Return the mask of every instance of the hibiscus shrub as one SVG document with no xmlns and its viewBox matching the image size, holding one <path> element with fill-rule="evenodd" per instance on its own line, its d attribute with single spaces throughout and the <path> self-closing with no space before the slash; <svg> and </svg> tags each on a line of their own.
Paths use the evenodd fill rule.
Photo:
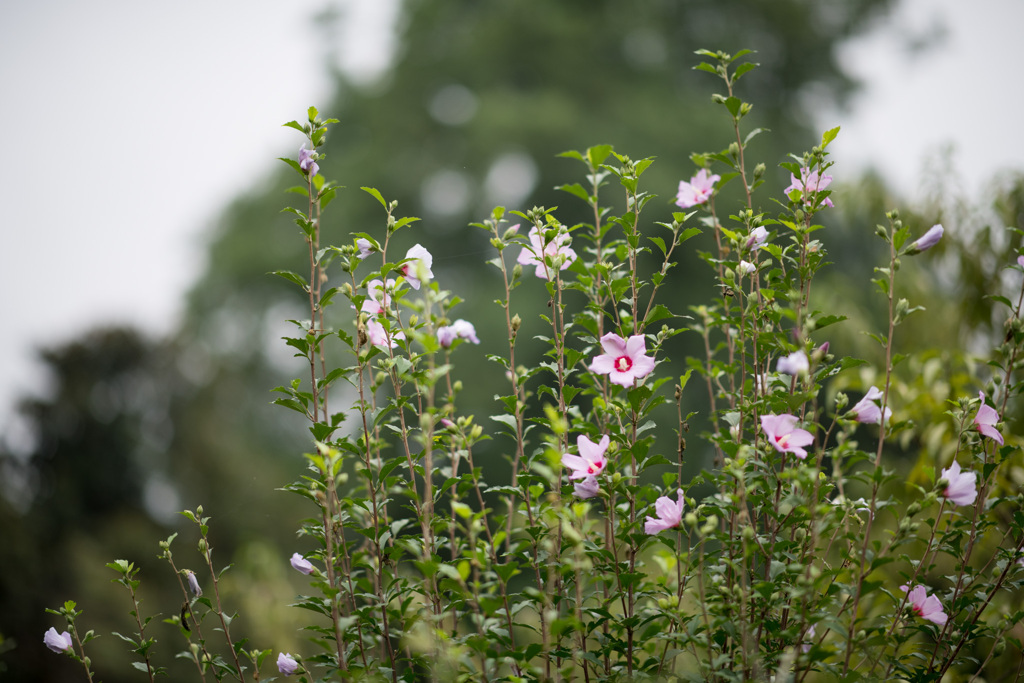
<svg viewBox="0 0 1024 683">
<path fill-rule="evenodd" d="M 667 215 L 640 183 L 653 159 L 633 160 L 604 145 L 562 154 L 582 165 L 583 181 L 560 188 L 589 206 L 593 221 L 569 228 L 552 208 L 494 212 L 477 226 L 490 234 L 498 302 L 504 312 L 507 353 L 490 357 L 508 378 L 486 420 L 461 408 L 456 360 L 480 341 L 472 323 L 454 317 L 459 299 L 433 277 L 431 254 L 419 244 L 397 256 L 392 237 L 414 222 L 374 188 L 362 188 L 383 207 L 384 228 L 337 247 L 320 244 L 322 213 L 337 194 L 316 164 L 328 125 L 310 108 L 308 122 L 287 124 L 307 136 L 298 160 L 286 160 L 302 178 L 305 206 L 290 209 L 309 249 L 309 274 L 280 272 L 309 298 L 309 315 L 286 342 L 306 362 L 302 378 L 278 389 L 278 403 L 307 417 L 314 442 L 306 473 L 287 489 L 307 498 L 316 513 L 299 529 L 306 549 L 290 559 L 313 589 L 296 603 L 312 615 L 308 653 L 277 652 L 278 672 L 317 680 L 704 680 L 940 679 L 948 672 L 981 672 L 993 662 L 1019 660 L 1024 514 L 1003 473 L 1017 448 L 1004 443 L 999 418 L 1021 386 L 1014 376 L 1021 350 L 1020 302 L 1006 300 L 1009 334 L 977 380 L 985 392 L 949 403 L 951 456 L 908 485 L 887 461 L 886 446 L 916 433 L 895 399 L 900 323 L 917 308 L 900 296 L 900 261 L 931 248 L 943 235 L 938 225 L 916 240 L 894 211 L 876 231 L 890 254 L 874 280 L 888 327 L 870 332 L 886 362 L 856 403 L 828 386 L 864 362 L 830 353 L 825 331 L 844 317 L 815 310 L 811 284 L 827 260 L 817 215 L 831 207 L 828 146 L 839 130 L 828 131 L 810 152 L 783 163 L 793 181 L 778 201 L 755 200 L 766 167 L 749 167 L 744 119 L 751 107 L 734 93 L 735 83 L 755 66 L 736 55 L 703 51 L 700 69 L 721 77 L 726 93 L 713 96 L 730 121 L 736 142 L 721 152 L 695 154 L 696 174 L 679 185 L 677 212 Z M 244 679 L 247 664 L 257 669 L 272 650 L 248 651 L 230 636 L 219 598 L 203 595 L 192 573 L 181 571 L 184 607 L 179 620 L 198 671 Z M 673 311 L 666 295 L 681 244 L 703 231 L 713 234 L 715 252 L 700 254 L 720 295 L 708 304 Z M 682 407 L 686 391 L 706 399 L 708 467 L 684 482 L 688 422 Z M 665 350 L 667 340 L 684 333 L 701 337 L 706 354 L 672 366 Z M 482 439 L 493 439 L 512 470 L 508 481 L 497 481 L 475 452 Z M 517 340 L 527 330 L 546 344 L 543 360 L 531 368 L 517 362 Z M 518 287 L 546 287 L 547 305 L 538 316 L 517 304 Z M 52 650 L 86 656 L 78 639 L 52 630 L 45 638 Z M 228 655 L 215 655 L 202 629 L 208 617 L 227 635 Z M 740 190 L 741 204 L 720 212 L 717 193 L 729 182 Z M 204 562 L 217 585 L 205 544 L 206 522 L 200 510 L 185 514 L 199 525 Z M 674 435 L 654 430 L 669 415 Z M 142 622 L 135 651 L 146 655 Z"/>
</svg>

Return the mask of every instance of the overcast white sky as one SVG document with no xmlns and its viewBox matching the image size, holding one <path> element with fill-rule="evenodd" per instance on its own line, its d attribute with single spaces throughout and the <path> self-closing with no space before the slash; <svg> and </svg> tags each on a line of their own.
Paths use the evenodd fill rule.
<svg viewBox="0 0 1024 683">
<path fill-rule="evenodd" d="M 0 407 L 0 431 L 7 425 L 14 400 L 25 392 L 45 390 L 32 354 L 35 347 L 60 343 L 103 321 L 133 323 L 160 335 L 174 329 L 184 293 L 203 266 L 203 234 L 226 203 L 274 170 L 275 158 L 293 152 L 295 133 L 279 126 L 329 95 L 324 60 L 310 19 L 331 0 L 180 0 L 171 4 L 128 0 L 0 2 Z M 955 143 L 957 166 L 976 188 L 1002 167 L 1024 167 L 1024 144 L 1018 131 L 1023 95 L 1019 73 L 1019 30 L 1024 24 L 1024 1 L 998 0 L 903 0 L 902 9 L 871 36 L 843 50 L 851 71 L 870 85 L 851 113 L 828 114 L 821 127 L 843 126 L 833 147 L 836 181 L 876 164 L 890 181 L 911 199 L 925 155 L 947 142 Z M 357 19 L 356 28 L 338 37 L 339 57 L 349 69 L 376 69 L 386 55 L 390 0 L 338 0 L 337 5 Z M 947 42 L 916 60 L 906 49 L 907 36 L 920 35 L 937 24 L 948 28 Z"/>
</svg>

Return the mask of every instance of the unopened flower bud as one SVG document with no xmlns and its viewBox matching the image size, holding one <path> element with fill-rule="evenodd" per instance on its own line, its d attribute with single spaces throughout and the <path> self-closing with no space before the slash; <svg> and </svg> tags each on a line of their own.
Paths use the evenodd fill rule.
<svg viewBox="0 0 1024 683">
<path fill-rule="evenodd" d="M 765 175 L 766 167 L 764 163 L 759 163 L 755 167 L 753 176 L 756 181 Z"/>
<path fill-rule="evenodd" d="M 202 596 L 203 592 L 195 575 L 191 570 L 184 570 L 189 588 L 195 596 L 199 597 Z"/>
<path fill-rule="evenodd" d="M 516 313 L 511 319 L 511 328 L 513 333 L 516 333 L 520 327 L 522 322 L 521 317 Z"/>
<path fill-rule="evenodd" d="M 909 505 L 906 511 L 907 516 L 911 517 L 917 514 L 921 511 L 921 506 L 919 502 L 915 501 Z"/>
<path fill-rule="evenodd" d="M 684 523 L 691 528 L 696 527 L 698 523 L 698 519 L 695 513 L 690 512 L 685 515 L 684 519 Z"/>
<path fill-rule="evenodd" d="M 743 539 L 748 542 L 754 540 L 755 536 L 755 532 L 752 526 L 745 526 L 742 530 L 741 534 Z"/>
</svg>

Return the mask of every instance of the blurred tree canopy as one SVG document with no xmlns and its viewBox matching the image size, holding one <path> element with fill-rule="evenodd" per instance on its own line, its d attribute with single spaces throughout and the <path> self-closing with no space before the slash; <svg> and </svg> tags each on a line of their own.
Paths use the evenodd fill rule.
<svg viewBox="0 0 1024 683">
<path fill-rule="evenodd" d="M 486 217 L 496 203 L 515 209 L 558 205 L 565 224 L 585 219 L 583 203 L 553 187 L 582 179 L 575 163 L 555 155 L 605 142 L 634 158 L 659 155 L 644 179 L 668 216 L 678 181 L 693 175 L 692 151 L 721 151 L 732 139 L 727 122 L 710 100 L 716 81 L 694 69 L 696 49 L 753 50 L 761 67 L 739 83 L 742 96 L 756 105 L 748 121 L 772 131 L 755 142 L 755 157 L 768 163 L 770 181 L 762 200 L 789 182 L 774 163 L 817 143 L 820 133 L 810 128 L 815 105 L 841 103 L 854 87 L 836 59 L 839 42 L 869 28 L 894 0 L 514 0 L 406 0 L 394 63 L 379 83 L 358 87 L 338 74 L 334 100 L 317 104 L 323 114 L 338 118 L 321 165 L 323 174 L 347 186 L 325 216 L 324 243 L 344 243 L 352 231 L 382 232 L 384 217 L 377 202 L 356 188 L 371 185 L 399 203 L 399 213 L 425 219 L 399 234 L 398 250 L 420 241 L 435 255 L 434 271 L 445 287 L 468 299 L 454 314 L 473 320 L 483 341 L 476 366 L 466 353 L 458 372 L 465 377 L 488 377 L 500 371 L 483 362 L 484 353 L 502 349 L 503 337 L 488 332 L 499 311 L 491 303 L 494 282 L 485 261 L 493 255 L 487 237 L 467 224 Z M 23 484 L 19 496 L 0 497 L 0 519 L 6 529 L 0 590 L 0 632 L 16 648 L 1 657 L 15 681 L 68 679 L 67 662 L 42 648 L 42 633 L 55 619 L 41 611 L 73 597 L 85 611 L 86 626 L 104 634 L 126 627 L 128 602 L 107 580 L 103 563 L 123 557 L 144 565 L 145 610 L 173 614 L 176 598 L 167 568 L 154 560 L 158 541 L 184 526 L 172 510 L 203 504 L 211 516 L 219 563 L 236 562 L 232 573 L 259 580 L 262 591 L 238 608 L 248 627 L 278 645 L 298 640 L 285 618 L 259 619 L 294 594 L 288 577 L 265 568 L 299 548 L 292 534 L 305 509 L 274 489 L 299 475 L 298 453 L 309 446 L 299 417 L 272 405 L 270 389 L 302 371 L 279 338 L 289 332 L 285 319 L 305 317 L 292 289 L 267 273 L 281 268 L 302 269 L 305 246 L 283 208 L 295 179 L 282 163 L 280 171 L 228 206 L 210 235 L 207 267 L 189 295 L 186 319 L 173 341 L 152 341 L 126 330 L 105 330 L 44 354 L 54 380 L 50 394 L 24 403 L 23 412 L 35 439 L 27 457 L 0 452 L 5 479 Z M 862 213 L 841 221 L 839 245 L 857 245 L 889 206 L 878 187 L 857 198 Z M 99 673 L 106 682 L 135 679 L 124 663 L 125 649 L 112 637 L 97 640 Z M 973 260 L 960 265 L 975 291 L 972 302 L 991 285 Z M 491 392 L 482 380 L 463 393 L 466 405 L 490 406 Z M 1019 223 L 1020 190 L 1006 193 L 1002 211 Z M 170 654 L 180 646 L 169 630 L 156 648 Z M 681 267 L 705 270 L 704 264 L 687 254 Z M 971 303 L 965 306 L 981 326 L 985 313 Z M 707 299 L 705 290 L 685 291 L 695 304 Z M 543 288 L 530 285 L 519 295 L 541 297 Z M 615 186 L 605 196 L 622 203 Z M 192 546 L 182 535 L 180 553 Z"/>
</svg>

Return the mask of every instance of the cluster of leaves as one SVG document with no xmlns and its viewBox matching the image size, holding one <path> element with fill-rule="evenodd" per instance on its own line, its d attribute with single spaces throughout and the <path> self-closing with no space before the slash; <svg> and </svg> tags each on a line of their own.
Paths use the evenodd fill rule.
<svg viewBox="0 0 1024 683">
<path fill-rule="evenodd" d="M 888 328 L 872 335 L 884 351 L 874 452 L 859 447 L 867 427 L 842 393 L 826 401 L 828 382 L 864 363 L 830 353 L 821 332 L 844 318 L 815 309 L 812 283 L 827 258 L 816 217 L 829 206 L 827 147 L 839 130 L 828 131 L 811 152 L 783 163 L 794 183 L 770 213 L 754 206 L 766 167 L 746 163 L 747 146 L 762 131 L 741 132 L 752 107 L 737 96 L 733 86 L 756 66 L 733 55 L 703 51 L 700 69 L 720 76 L 727 90 L 712 99 L 725 108 L 736 136 L 729 148 L 691 157 L 715 192 L 660 221 L 640 180 L 653 159 L 634 160 L 603 145 L 562 155 L 583 165 L 585 181 L 559 188 L 587 204 L 593 219 L 568 227 L 553 207 L 510 212 L 500 207 L 476 226 L 490 234 L 509 349 L 489 357 L 505 375 L 492 435 L 460 404 L 454 359 L 476 338 L 472 326 L 451 316 L 460 299 L 431 276 L 429 256 L 421 247 L 395 259 L 392 237 L 415 222 L 374 188 L 363 188 L 385 211 L 383 232 L 355 232 L 353 244 L 321 245 L 322 214 L 339 190 L 315 171 L 329 124 L 311 107 L 307 122 L 286 124 L 305 134 L 309 147 L 297 161 L 286 160 L 303 180 L 304 208 L 289 208 L 308 248 L 309 274 L 276 273 L 304 290 L 310 311 L 286 342 L 305 364 L 304 377 L 276 389 L 277 403 L 306 416 L 315 445 L 305 475 L 285 488 L 306 498 L 316 511 L 298 531 L 313 547 L 291 565 L 310 576 L 312 592 L 295 602 L 313 616 L 307 630 L 315 652 L 278 661 L 280 673 L 349 680 L 636 680 L 768 680 L 785 673 L 800 681 L 817 672 L 844 677 L 938 680 L 948 670 L 980 671 L 1008 647 L 1018 654 L 1024 513 L 1002 478 L 1016 447 L 999 447 L 974 429 L 975 398 L 951 401 L 955 459 L 977 476 L 977 498 L 967 505 L 950 500 L 948 474 L 921 479 L 909 506 L 896 496 L 902 477 L 886 464 L 885 447 L 916 427 L 898 416 L 896 329 L 917 308 L 897 296 L 900 261 L 927 248 L 893 212 L 878 230 L 891 255 L 874 282 L 888 307 Z M 231 618 L 220 605 L 205 517 L 185 512 L 200 528 L 199 550 L 212 580 L 213 598 L 186 595 L 180 624 L 199 674 L 244 679 L 246 657 L 257 675 L 268 650 L 250 650 L 230 636 Z M 701 253 L 721 293 L 713 302 L 674 312 L 680 296 L 665 296 L 680 245 L 705 231 L 714 236 L 714 251 Z M 703 379 L 714 463 L 691 481 L 683 481 L 688 425 L 681 398 Z M 1014 379 L 1024 338 L 1020 305 L 1000 297 L 1012 321 L 986 387 L 1001 415 L 1021 387 Z M 683 332 L 702 336 L 706 354 L 670 376 L 669 340 Z M 132 597 L 139 635 L 128 639 L 152 678 L 132 564 L 112 563 Z M 215 617 L 230 646 L 230 659 L 210 653 L 199 629 L 204 615 Z M 533 368 L 516 363 L 517 343 L 526 331 L 546 345 L 544 360 Z M 947 621 L 921 619 L 923 612 L 910 589 L 923 584 L 938 598 Z M 546 312 L 522 316 L 518 288 L 546 287 Z M 729 182 L 742 187 L 741 203 L 723 220 L 716 209 L 717 192 Z M 593 359 L 626 339 L 632 346 L 613 361 L 619 375 Z M 586 479 L 566 471 L 577 451 L 595 464 Z M 655 437 L 655 425 L 674 422 L 671 447 Z M 506 466 L 477 457 L 484 445 L 505 455 Z M 622 379 L 642 355 L 654 368 Z M 615 184 L 624 201 L 619 212 L 604 197 Z M 786 441 L 799 431 L 807 435 L 806 450 Z"/>
</svg>

